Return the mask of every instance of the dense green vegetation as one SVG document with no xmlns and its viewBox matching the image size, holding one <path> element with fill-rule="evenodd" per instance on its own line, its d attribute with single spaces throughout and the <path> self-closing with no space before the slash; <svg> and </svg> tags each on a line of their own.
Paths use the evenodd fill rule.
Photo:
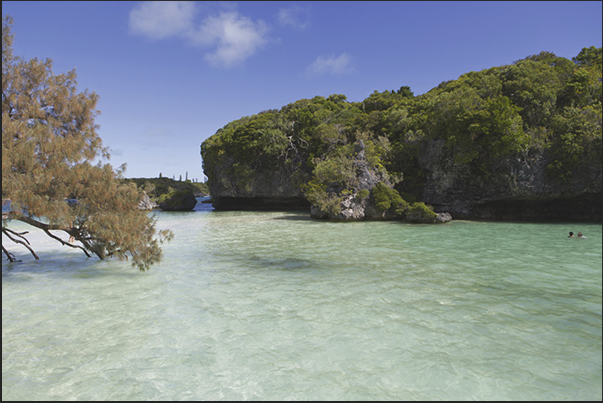
<svg viewBox="0 0 603 403">
<path fill-rule="evenodd" d="M 588 47 L 571 60 L 546 52 L 530 56 L 507 65 L 464 74 L 455 80 L 444 82 L 423 95 L 415 96 L 406 85 L 395 91 L 375 92 L 361 102 L 349 102 L 342 94 L 298 100 L 277 110 L 264 111 L 229 123 L 202 144 L 202 154 L 205 168 L 216 166 L 225 158 L 231 158 L 230 174 L 243 184 L 255 171 L 279 169 L 291 173 L 310 201 L 335 210 L 343 195 L 358 190 L 352 162 L 355 155 L 354 144 L 359 140 L 363 141 L 368 162 L 396 187 L 396 194 L 380 188 L 373 192 L 378 208 L 391 209 L 399 213 L 408 208 L 408 204 L 420 200 L 425 177 L 416 160 L 427 142 L 440 141 L 446 145 L 457 164 L 467 164 L 475 175 L 487 177 L 492 171 L 494 162 L 502 158 L 534 149 L 544 150 L 549 157 L 547 172 L 551 179 L 562 182 L 570 179 L 573 172 L 601 160 L 601 48 Z"/>
<path fill-rule="evenodd" d="M 388 187 L 381 183 L 378 183 L 371 191 L 371 195 L 374 199 L 376 208 L 380 213 L 391 211 L 396 216 L 401 216 L 409 207 L 408 203 L 401 197 L 397 191 Z"/>
</svg>

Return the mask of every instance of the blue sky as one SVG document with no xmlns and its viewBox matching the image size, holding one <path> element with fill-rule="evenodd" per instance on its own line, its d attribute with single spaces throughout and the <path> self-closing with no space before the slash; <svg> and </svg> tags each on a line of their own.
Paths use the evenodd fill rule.
<svg viewBox="0 0 603 403">
<path fill-rule="evenodd" d="M 602 2 L 373 2 L 132 2 L 126 1 L 104 2 L 2 1 L 2 13 L 14 17 L 14 54 L 27 58 L 53 59 L 55 74 L 76 68 L 80 90 L 95 91 L 100 97 L 99 134 L 111 151 L 111 164 L 115 167 L 127 162 L 126 177 L 178 177 L 203 180 L 199 144 L 230 121 L 268 109 L 276 109 L 302 98 L 343 94 L 351 101 L 362 101 L 374 91 L 394 90 L 407 84 L 417 96 L 445 81 L 455 79 L 464 73 L 506 64 L 544 50 L 572 59 L 584 46 L 602 47 Z"/>
</svg>

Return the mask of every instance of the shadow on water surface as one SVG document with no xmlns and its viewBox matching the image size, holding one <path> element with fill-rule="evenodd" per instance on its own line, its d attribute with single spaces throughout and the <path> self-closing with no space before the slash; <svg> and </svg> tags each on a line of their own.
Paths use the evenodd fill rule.
<svg viewBox="0 0 603 403">
<path fill-rule="evenodd" d="M 309 269 L 316 268 L 317 264 L 311 260 L 298 258 L 289 258 L 269 259 L 258 257 L 254 257 L 253 261 L 254 260 L 258 263 L 259 267 L 286 271 L 298 271 L 302 269 Z"/>
<path fill-rule="evenodd" d="M 275 270 L 280 271 L 301 271 L 305 269 L 315 269 L 321 266 L 316 262 L 309 259 L 290 257 L 281 257 L 275 258 L 260 256 L 255 254 L 239 253 L 236 254 L 230 253 L 227 258 L 223 257 L 222 262 L 226 261 L 238 268 L 244 268 L 250 270 L 254 270 L 271 271 Z"/>
<path fill-rule="evenodd" d="M 140 274 L 138 270 L 130 265 L 129 262 L 114 259 L 100 260 L 96 256 L 90 257 L 76 255 L 72 253 L 55 253 L 51 254 L 39 254 L 40 260 L 35 260 L 30 256 L 18 256 L 17 258 L 21 260 L 13 263 L 2 261 L 2 276 L 3 282 L 8 281 L 23 282 L 31 279 L 31 277 L 22 275 L 49 275 L 59 278 L 88 279 L 112 276 L 125 277 L 129 278 Z"/>
</svg>

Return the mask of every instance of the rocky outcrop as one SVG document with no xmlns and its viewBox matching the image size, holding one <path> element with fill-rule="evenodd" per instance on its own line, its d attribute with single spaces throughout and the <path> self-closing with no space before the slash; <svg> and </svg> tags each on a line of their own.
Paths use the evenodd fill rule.
<svg viewBox="0 0 603 403">
<path fill-rule="evenodd" d="M 293 183 L 292 173 L 281 167 L 273 170 L 265 169 L 258 169 L 251 172 L 242 171 L 232 158 L 223 158 L 219 163 L 209 166 L 205 165 L 205 174 L 210 178 L 209 185 L 213 208 L 220 210 L 309 210 L 310 204 L 303 195 L 299 185 Z"/>
<path fill-rule="evenodd" d="M 565 182 L 553 179 L 547 173 L 546 168 L 551 162 L 546 150 L 532 150 L 528 152 L 502 158 L 491 163 L 487 174 L 477 172 L 472 164 L 456 164 L 451 152 L 442 141 L 431 141 L 426 143 L 418 158 L 418 166 L 425 173 L 426 179 L 420 199 L 432 207 L 438 216 L 422 218 L 412 213 L 405 215 L 408 222 L 448 222 L 452 217 L 458 219 L 523 220 L 566 220 L 601 221 L 603 205 L 601 163 L 589 165 L 586 169 L 576 171 L 572 180 Z M 283 168 L 254 170 L 247 172 L 237 172 L 236 161 L 224 157 L 219 164 L 206 168 L 205 173 L 210 179 L 210 189 L 214 208 L 228 210 L 310 210 L 312 217 L 338 220 L 385 219 L 404 218 L 392 210 L 378 210 L 369 194 L 378 182 L 391 187 L 387 175 L 371 167 L 364 156 L 364 145 L 358 142 L 353 164 L 357 180 L 352 189 L 342 189 L 337 183 L 327 186 L 327 191 L 337 208 L 329 209 L 315 205 L 311 206 L 302 193 L 301 186 L 292 179 L 294 175 Z"/>
<path fill-rule="evenodd" d="M 428 174 L 423 193 L 423 201 L 433 206 L 434 210 L 450 212 L 455 218 L 509 220 L 577 220 L 598 221 L 602 220 L 602 207 L 603 203 L 601 163 L 589 165 L 587 169 L 576 171 L 571 181 L 567 182 L 556 180 L 547 175 L 546 168 L 550 163 L 550 158 L 545 150 L 534 150 L 498 160 L 486 175 L 476 173 L 469 164 L 456 164 L 450 152 L 441 141 L 433 141 L 427 145 L 419 160 L 421 167 Z"/>
<path fill-rule="evenodd" d="M 138 207 L 141 210 L 146 210 L 144 211 L 152 210 L 158 207 L 158 204 L 150 199 L 150 197 L 144 191 L 143 197 L 140 201 Z"/>
<path fill-rule="evenodd" d="M 352 162 L 355 179 L 352 186 L 346 187 L 338 183 L 328 185 L 326 191 L 331 203 L 313 204 L 311 208 L 311 217 L 316 218 L 345 221 L 360 220 L 364 219 L 375 220 L 400 219 L 404 217 L 403 209 L 408 205 L 393 188 L 388 173 L 373 166 L 367 160 L 364 143 L 360 139 L 355 145 L 355 156 Z M 388 207 L 379 206 L 379 200 L 374 199 L 374 188 L 379 188 Z M 431 222 L 436 222 L 432 218 Z M 434 216 L 437 214 L 431 212 Z"/>
<path fill-rule="evenodd" d="M 336 212 L 331 212 L 316 205 L 311 205 L 310 214 L 312 218 L 336 220 L 341 221 L 351 221 L 371 218 L 375 219 L 378 215 L 375 209 L 369 202 L 368 198 L 361 198 L 357 192 L 353 194 L 340 197 L 340 201 L 337 201 L 338 208 Z"/>
<path fill-rule="evenodd" d="M 159 200 L 159 208 L 165 211 L 190 211 L 196 206 L 197 202 L 196 198 L 191 190 L 183 190 L 179 191 L 174 191 L 167 194 L 161 196 Z"/>
<path fill-rule="evenodd" d="M 307 211 L 310 207 L 310 203 L 302 196 L 254 196 L 248 197 L 226 196 L 212 196 L 211 202 L 213 207 L 218 210 L 276 211 Z"/>
<path fill-rule="evenodd" d="M 405 217 L 404 220 L 411 223 L 433 224 L 438 223 L 446 223 L 452 220 L 452 216 L 448 213 L 436 213 L 435 216 L 427 215 L 416 212 L 408 212 Z"/>
<path fill-rule="evenodd" d="M 329 214 L 322 211 L 316 206 L 312 206 L 311 216 L 317 218 L 327 218 L 346 221 L 363 219 L 372 213 L 367 198 L 360 198 L 356 192 L 355 194 L 344 196 L 341 202 L 339 203 L 341 211 L 337 214 L 330 216 Z"/>
</svg>

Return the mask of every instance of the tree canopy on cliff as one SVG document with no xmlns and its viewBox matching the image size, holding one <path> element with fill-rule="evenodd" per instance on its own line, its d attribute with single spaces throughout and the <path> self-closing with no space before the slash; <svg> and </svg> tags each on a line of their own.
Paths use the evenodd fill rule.
<svg viewBox="0 0 603 403">
<path fill-rule="evenodd" d="M 161 260 L 162 252 L 159 243 L 171 239 L 172 233 L 167 230 L 157 231 L 155 219 L 137 208 L 142 196 L 133 183 L 125 184 L 119 180 L 121 171 L 116 171 L 108 164 L 92 164 L 95 157 L 109 158 L 96 131 L 98 127 L 94 121 L 99 112 L 95 109 L 98 97 L 95 93 L 77 92 L 75 71 L 57 75 L 52 72 L 52 60 L 25 60 L 13 54 L 12 18 L 3 17 L 2 34 L 2 198 L 10 200 L 11 211 L 3 216 L 2 234 L 10 240 L 25 247 L 38 259 L 23 232 L 19 233 L 9 228 L 11 219 L 18 220 L 40 229 L 53 239 L 66 246 L 80 249 L 89 257 L 91 252 L 101 259 L 112 256 L 122 259 L 132 258 L 132 265 L 143 271 Z M 2 248 L 10 262 L 17 259 L 8 251 L 3 241 Z M 68 242 L 56 234 L 65 233 L 71 238 Z"/>
<path fill-rule="evenodd" d="M 570 60 L 545 51 L 506 65 L 461 75 L 458 79 L 444 82 L 423 95 L 415 96 L 406 85 L 395 91 L 374 92 L 362 102 L 348 102 L 342 94 L 299 100 L 285 106 L 231 122 L 202 144 L 203 163 L 211 182 L 211 173 L 218 165 L 224 170 L 223 158 L 231 158 L 230 173 L 240 187 L 253 178 L 252 171 L 260 169 L 287 169 L 298 180 L 300 188 L 311 188 L 313 197 L 335 181 L 345 192 L 349 160 L 353 153 L 353 144 L 360 139 L 364 142 L 371 165 L 394 176 L 404 174 L 404 179 L 395 186 L 401 193 L 406 192 L 419 199 L 426 174 L 420 171 L 418 159 L 427 142 L 439 141 L 444 143 L 457 164 L 469 166 L 474 175 L 488 177 L 499 159 L 522 155 L 535 148 L 543 150 L 547 156 L 547 172 L 553 180 L 564 181 L 585 167 L 601 163 L 601 49 L 590 46 Z"/>
</svg>

